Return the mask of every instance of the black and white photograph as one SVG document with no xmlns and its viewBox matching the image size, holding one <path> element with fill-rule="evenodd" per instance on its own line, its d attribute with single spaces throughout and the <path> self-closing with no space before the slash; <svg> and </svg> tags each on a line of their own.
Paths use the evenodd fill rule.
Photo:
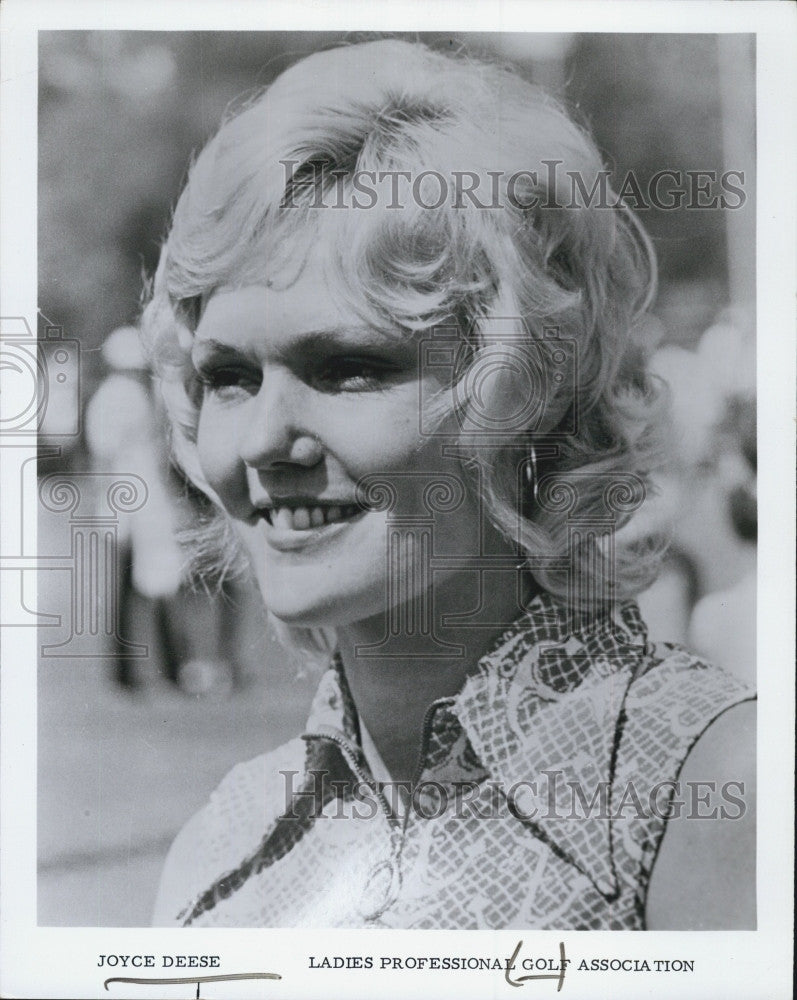
<svg viewBox="0 0 797 1000">
<path fill-rule="evenodd" d="M 705 3 L 667 20 L 664 4 L 573 4 L 584 19 L 529 3 L 517 25 L 432 4 L 428 21 L 410 8 L 385 28 L 373 17 L 253 4 L 225 21 L 220 3 L 195 14 L 87 5 L 73 18 L 42 4 L 27 22 L 17 2 L 3 10 L 4 108 L 17 89 L 11 130 L 4 130 L 2 340 L 3 576 L 3 996 L 95 996 L 317 997 L 513 995 L 516 987 L 586 996 L 786 996 L 792 922 L 794 411 L 794 203 L 795 150 L 792 11 L 785 5 Z M 16 135 L 28 137 L 16 191 L 7 183 Z M 14 255 L 15 211 L 33 224 Z M 9 955 L 27 925 L 29 957 Z"/>
</svg>

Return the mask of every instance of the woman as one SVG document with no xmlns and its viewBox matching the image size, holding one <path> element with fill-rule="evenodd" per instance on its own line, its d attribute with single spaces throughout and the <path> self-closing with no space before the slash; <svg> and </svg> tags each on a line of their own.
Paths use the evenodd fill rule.
<svg viewBox="0 0 797 1000">
<path fill-rule="evenodd" d="M 305 734 L 277 751 L 234 769 L 173 844 L 162 881 L 155 921 L 182 925 L 610 928 L 751 926 L 753 915 L 750 781 L 754 770 L 749 695 L 742 685 L 677 648 L 650 648 L 632 596 L 654 573 L 658 547 L 614 537 L 640 503 L 657 448 L 661 403 L 644 370 L 644 319 L 654 280 L 649 243 L 627 212 L 596 193 L 605 179 L 594 145 L 553 102 L 507 71 L 398 41 L 380 41 L 314 54 L 282 74 L 264 95 L 226 123 L 197 160 L 177 207 L 143 324 L 171 411 L 177 458 L 222 515 L 203 535 L 218 540 L 223 563 L 244 552 L 284 638 L 327 666 Z"/>
</svg>

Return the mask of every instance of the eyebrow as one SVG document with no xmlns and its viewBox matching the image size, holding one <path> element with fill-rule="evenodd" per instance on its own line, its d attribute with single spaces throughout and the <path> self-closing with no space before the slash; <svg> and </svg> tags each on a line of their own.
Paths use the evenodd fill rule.
<svg viewBox="0 0 797 1000">
<path fill-rule="evenodd" d="M 355 346 L 376 343 L 386 346 L 404 346 L 414 349 L 414 343 L 409 336 L 404 337 L 398 328 L 392 330 L 369 325 L 352 326 L 342 325 L 320 329 L 303 331 L 294 338 L 285 346 L 289 350 L 299 349 L 309 350 L 351 345 Z M 250 354 L 247 350 L 235 345 L 213 337 L 204 338 L 195 337 L 192 353 L 197 352 L 232 357 Z"/>
<path fill-rule="evenodd" d="M 344 325 L 314 330 L 305 331 L 296 338 L 300 343 L 336 343 L 340 342 L 374 340 L 386 343 L 395 343 L 401 340 L 401 332 L 398 328 L 390 330 L 372 325 L 351 326 Z"/>
<path fill-rule="evenodd" d="M 196 354 L 200 354 L 204 356 L 240 357 L 244 353 L 240 348 L 226 342 L 218 340 L 214 338 L 202 339 L 195 338 L 190 352 L 192 357 Z"/>
</svg>

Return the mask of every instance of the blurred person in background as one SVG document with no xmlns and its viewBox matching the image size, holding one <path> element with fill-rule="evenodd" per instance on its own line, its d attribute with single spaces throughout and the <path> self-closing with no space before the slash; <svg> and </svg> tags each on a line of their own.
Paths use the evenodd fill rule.
<svg viewBox="0 0 797 1000">
<path fill-rule="evenodd" d="M 535 211 L 557 194 L 540 164 L 558 158 L 589 185 L 603 165 L 592 142 L 553 101 L 508 71 L 405 42 L 383 41 L 320 52 L 296 64 L 224 126 L 195 161 L 163 251 L 142 326 L 168 403 L 177 460 L 219 513 L 201 532 L 206 549 L 214 538 L 217 569 L 246 558 L 281 637 L 325 669 L 304 737 L 235 768 L 178 836 L 166 861 L 154 922 L 187 926 L 546 927 L 592 929 L 751 927 L 755 921 L 752 799 L 735 822 L 644 808 L 635 815 L 544 817 L 539 809 L 543 776 L 563 771 L 591 799 L 597 775 L 620 797 L 628 786 L 645 796 L 678 780 L 755 780 L 751 693 L 739 680 L 678 648 L 651 642 L 633 598 L 655 573 L 659 552 L 646 538 L 607 553 L 588 531 L 574 551 L 561 501 L 572 496 L 583 519 L 597 518 L 615 477 L 646 485 L 657 460 L 661 402 L 646 372 L 646 346 L 637 335 L 656 283 L 650 244 L 628 209 L 572 204 L 567 211 Z M 435 199 L 427 184 L 392 212 L 387 205 L 399 167 L 417 181 L 469 171 L 504 196 L 496 211 Z M 436 498 L 433 574 L 420 541 L 388 556 L 392 508 L 412 526 Z M 459 348 L 435 370 L 419 369 L 418 344 L 443 325 Z M 404 627 L 419 606 L 427 609 L 444 652 L 419 649 L 419 631 Z M 554 377 L 566 353 L 543 333 L 552 328 L 579 348 L 573 380 Z M 517 360 L 534 357 L 544 389 L 531 399 Z M 388 179 L 366 211 L 351 202 L 384 170 Z M 485 588 L 478 560 L 486 556 L 512 565 Z M 448 791 L 466 783 L 479 805 L 461 814 Z M 503 434 L 479 448 L 480 406 Z M 424 426 L 426 419 L 459 444 L 450 454 Z M 580 602 L 577 589 L 605 588 L 598 607 Z M 476 604 L 484 616 L 478 628 L 455 621 Z"/>
<path fill-rule="evenodd" d="M 151 388 L 151 374 L 143 354 L 138 329 L 125 325 L 112 331 L 102 345 L 102 357 L 109 371 L 86 405 L 85 436 L 93 467 L 98 471 L 141 476 L 147 487 L 147 500 L 139 512 L 120 515 L 117 558 L 120 641 L 111 652 L 116 682 L 129 691 L 152 693 L 163 677 L 191 695 L 228 690 L 234 679 L 234 645 L 230 627 L 231 603 L 220 595 L 211 600 L 206 590 L 193 590 L 186 579 L 186 560 L 177 538 L 187 514 L 185 502 L 180 500 L 168 457 L 168 450 L 157 403 Z M 131 657 L 125 643 L 146 644 L 145 656 Z"/>
<path fill-rule="evenodd" d="M 671 344 L 659 348 L 651 360 L 651 371 L 667 383 L 672 415 L 672 429 L 668 460 L 655 475 L 656 494 L 652 512 L 671 542 L 661 577 L 639 598 L 652 634 L 690 644 L 690 621 L 695 604 L 709 594 L 733 586 L 748 573 L 755 556 L 755 542 L 740 537 L 729 515 L 728 488 L 749 478 L 749 462 L 742 457 L 750 448 L 742 442 L 742 426 L 749 417 L 753 422 L 743 435 L 755 434 L 755 340 L 751 317 L 744 307 L 725 309 L 702 333 L 694 350 Z M 735 424 L 728 417 L 738 410 L 748 417 Z M 744 671 L 748 678 L 753 662 Z M 748 613 L 755 617 L 754 604 Z"/>
<path fill-rule="evenodd" d="M 752 688 L 756 687 L 756 633 L 757 577 L 756 571 L 757 511 L 756 484 L 757 456 L 755 399 L 737 395 L 728 400 L 723 418 L 716 429 L 710 473 L 716 481 L 716 488 L 724 502 L 723 519 L 731 525 L 736 539 L 735 549 L 738 556 L 737 578 L 724 588 L 715 590 L 702 597 L 695 607 L 690 620 L 688 640 L 692 648 L 736 674 Z"/>
<path fill-rule="evenodd" d="M 120 515 L 117 556 L 120 635 L 127 641 L 147 644 L 147 656 L 132 658 L 121 643 L 112 650 L 115 678 L 119 684 L 130 691 L 149 688 L 175 667 L 178 643 L 170 606 L 179 589 L 184 561 L 176 539 L 178 520 L 165 475 L 166 461 L 164 437 L 158 424 L 156 407 L 149 388 L 150 376 L 135 327 L 123 326 L 111 332 L 102 345 L 102 356 L 109 371 L 88 402 L 85 413 L 85 437 L 92 465 L 96 471 L 138 474 L 147 486 L 147 500 L 140 512 Z"/>
</svg>

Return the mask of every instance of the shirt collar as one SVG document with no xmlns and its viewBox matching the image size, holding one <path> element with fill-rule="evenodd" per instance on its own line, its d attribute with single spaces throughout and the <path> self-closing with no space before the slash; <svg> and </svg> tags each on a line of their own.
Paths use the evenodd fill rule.
<svg viewBox="0 0 797 1000">
<path fill-rule="evenodd" d="M 505 795 L 511 796 L 519 820 L 589 878 L 601 894 L 610 899 L 618 894 L 617 876 L 613 865 L 611 807 L 601 809 L 601 787 L 610 796 L 626 694 L 647 647 L 647 635 L 636 605 L 628 601 L 599 619 L 579 615 L 561 606 L 545 593 L 539 595 L 482 659 L 457 696 L 436 703 L 459 722 L 482 765 Z M 338 657 L 331 670 L 324 674 L 312 707 L 307 733 L 346 740 L 356 748 L 360 742 L 357 715 Z M 580 789 L 589 804 L 598 792 L 596 804 L 573 815 L 574 789 Z"/>
<path fill-rule="evenodd" d="M 618 894 L 618 883 L 612 860 L 611 788 L 626 693 L 646 649 L 647 636 L 636 605 L 630 601 L 600 620 L 581 619 L 556 604 L 548 595 L 540 595 L 479 665 L 478 671 L 467 680 L 452 706 L 476 753 L 504 794 L 512 797 L 518 817 L 565 859 L 584 873 L 609 900 Z M 602 809 L 600 796 L 595 806 L 574 810 L 574 789 L 581 789 L 588 804 L 603 786 L 608 807 Z"/>
</svg>

